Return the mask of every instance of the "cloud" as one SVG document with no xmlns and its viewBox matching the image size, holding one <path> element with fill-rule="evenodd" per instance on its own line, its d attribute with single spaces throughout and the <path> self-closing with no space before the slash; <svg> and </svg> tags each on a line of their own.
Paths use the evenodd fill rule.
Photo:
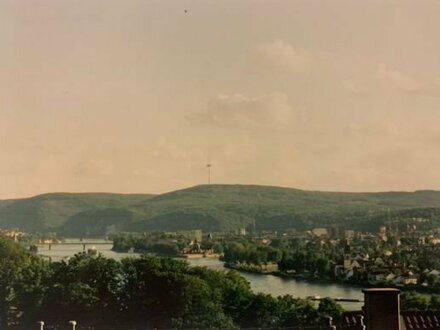
<svg viewBox="0 0 440 330">
<path fill-rule="evenodd" d="M 342 80 L 341 82 L 342 86 L 346 91 L 348 94 L 353 95 L 362 95 L 366 94 L 366 91 L 362 89 L 356 84 L 353 82 L 349 80 Z"/>
<path fill-rule="evenodd" d="M 396 119 L 389 118 L 383 117 L 380 121 L 376 120 L 372 120 L 360 122 L 353 122 L 347 124 L 344 130 L 345 133 L 352 138 L 356 138 L 375 137 L 379 139 L 387 138 L 392 137 L 398 137 L 402 132 L 402 127 L 400 127 Z"/>
<path fill-rule="evenodd" d="M 382 85 L 386 88 L 390 88 L 398 91 L 404 93 L 415 93 L 421 91 L 421 87 L 418 81 L 405 72 L 395 69 L 387 67 L 385 64 L 379 64 L 377 67 L 376 74 L 378 79 Z"/>
<path fill-rule="evenodd" d="M 291 45 L 281 40 L 274 40 L 274 41 L 263 43 L 257 46 L 256 51 L 257 59 L 263 64 L 283 72 L 295 73 L 307 67 L 310 61 L 309 55 L 305 51 L 296 49 Z"/>
<path fill-rule="evenodd" d="M 255 128 L 286 128 L 300 117 L 293 112 L 288 102 L 287 95 L 277 92 L 259 97 L 250 97 L 239 94 L 219 94 L 209 100 L 207 106 L 203 111 L 187 116 L 187 120 L 193 123 L 206 124 L 222 127 Z"/>
<path fill-rule="evenodd" d="M 75 176 L 90 178 L 99 177 L 110 177 L 115 174 L 115 168 L 113 163 L 102 159 L 99 159 L 92 157 L 88 158 L 82 159 L 73 167 L 73 172 Z"/>
</svg>

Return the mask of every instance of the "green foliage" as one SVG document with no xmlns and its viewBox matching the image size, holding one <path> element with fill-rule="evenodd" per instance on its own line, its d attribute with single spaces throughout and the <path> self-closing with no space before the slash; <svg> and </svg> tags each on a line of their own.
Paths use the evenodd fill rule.
<svg viewBox="0 0 440 330">
<path fill-rule="evenodd" d="M 86 253 L 80 253 L 67 262 L 63 261 L 50 264 L 50 269 L 51 273 L 47 283 L 49 283 L 43 299 L 39 317 L 50 322 L 56 322 L 61 319 L 72 318 L 81 321 L 97 322 L 102 317 L 101 314 L 113 314 L 118 311 L 116 303 L 120 288 L 119 277 L 119 265 L 115 260 L 103 258 L 102 256 L 93 256 Z M 53 313 L 54 309 L 58 313 Z"/>
<path fill-rule="evenodd" d="M 0 327 L 2 327 L 19 314 L 21 309 L 26 309 L 32 314 L 39 305 L 43 291 L 42 284 L 45 279 L 45 265 L 43 261 L 36 257 L 30 254 L 24 249 L 10 239 L 0 235 Z M 17 307 L 11 311 L 11 306 Z"/>
<path fill-rule="evenodd" d="M 0 205 L 0 227 L 14 226 L 29 230 L 43 231 L 50 229 L 59 229 L 65 236 L 86 235 L 100 235 L 121 231 L 152 231 L 163 230 L 172 231 L 198 229 L 206 231 L 229 231 L 241 228 L 255 228 L 260 231 L 267 230 L 308 229 L 315 226 L 327 226 L 332 224 L 347 225 L 353 229 L 372 231 L 389 219 L 390 214 L 387 210 L 392 210 L 392 215 L 402 211 L 413 215 L 439 216 L 440 192 L 432 191 L 373 193 L 314 192 L 288 188 L 261 186 L 227 185 L 203 185 L 156 196 L 144 195 L 99 194 L 48 194 L 20 200 L 3 201 Z"/>
<path fill-rule="evenodd" d="M 282 296 L 275 298 L 269 295 L 260 293 L 255 295 L 243 306 L 244 310 L 240 324 L 244 327 L 284 327 L 306 325 L 321 323 L 322 321 L 317 311 L 309 301 L 302 299 L 294 298 L 288 295 Z"/>
<path fill-rule="evenodd" d="M 430 309 L 436 310 L 440 310 L 440 295 L 432 295 L 430 299 L 429 304 Z"/>
<path fill-rule="evenodd" d="M 341 306 L 334 301 L 333 299 L 329 298 L 324 298 L 320 301 L 317 312 L 323 318 L 329 316 L 333 318 L 338 323 L 341 319 L 343 310 Z"/>
<path fill-rule="evenodd" d="M 253 326 L 262 327 L 272 327 L 278 324 L 279 318 L 277 314 L 277 308 L 278 306 L 276 298 L 266 294 L 261 293 L 257 294 L 250 300 L 245 308 L 245 312 L 241 323 L 242 323 L 244 327 L 249 327 Z"/>
<path fill-rule="evenodd" d="M 78 213 L 93 209 L 114 208 L 124 208 L 129 206 L 149 199 L 152 195 L 127 194 L 93 193 L 51 193 L 24 199 L 13 200 L 0 208 L 0 227 L 4 228 L 9 227 L 18 227 L 30 231 L 45 231 L 59 227 L 67 221 L 71 217 Z"/>
<path fill-rule="evenodd" d="M 122 208 L 105 208 L 103 209 L 93 209 L 77 213 L 72 216 L 63 224 L 57 230 L 60 235 L 80 237 L 85 237 L 89 236 L 96 237 L 112 234 L 119 231 L 126 226 L 127 226 L 134 220 L 134 214 L 130 210 Z"/>
<path fill-rule="evenodd" d="M 277 297 L 278 305 L 279 305 L 278 310 L 279 308 L 278 314 L 280 318 L 280 322 L 282 326 L 300 325 L 307 324 L 312 324 L 323 320 L 319 316 L 317 311 L 314 307 L 311 302 L 307 300 L 294 298 L 289 295 L 284 295 L 286 296 Z"/>
<path fill-rule="evenodd" d="M 406 291 L 402 293 L 400 297 L 401 301 L 401 310 L 424 310 L 428 309 L 429 303 L 428 299 L 421 295 L 413 291 Z"/>
<path fill-rule="evenodd" d="M 425 310 L 429 309 L 434 310 L 440 310 L 440 295 L 433 295 L 429 298 L 416 292 L 412 291 L 403 291 L 400 296 L 401 306 L 401 310 Z"/>
<path fill-rule="evenodd" d="M 160 256 L 178 256 L 181 250 L 190 243 L 190 239 L 182 234 L 169 234 L 157 232 L 139 235 L 134 234 L 126 235 L 117 235 L 113 236 L 113 250 L 119 252 L 127 252 L 132 249 L 136 252 L 141 253 L 147 253 Z"/>
<path fill-rule="evenodd" d="M 187 262 L 166 258 L 144 257 L 133 259 L 125 259 L 120 262 L 97 255 L 82 253 L 76 255 L 67 261 L 47 263 L 27 252 L 9 239 L 0 237 L 0 320 L 2 328 L 11 323 L 18 324 L 26 328 L 34 327 L 36 320 L 44 320 L 48 324 L 60 324 L 69 319 L 74 319 L 84 325 L 93 325 L 95 329 L 107 329 L 109 325 L 121 325 L 134 328 L 198 328 L 277 327 L 319 323 L 321 315 L 333 313 L 338 307 L 329 301 L 325 306 L 317 310 L 307 301 L 287 296 L 275 298 L 269 295 L 252 293 L 248 282 L 236 273 L 231 271 L 223 272 L 211 270 L 204 267 L 190 267 Z"/>
<path fill-rule="evenodd" d="M 251 241 L 240 240 L 242 241 L 229 241 L 224 244 L 224 253 L 223 260 L 228 263 L 244 262 L 259 266 L 268 262 L 277 263 L 281 258 L 282 254 L 280 250 L 263 244 L 259 244 Z"/>
<path fill-rule="evenodd" d="M 10 302 L 10 306 L 15 306 L 17 311 L 22 314 L 21 318 L 23 322 L 32 322 L 36 319 L 40 309 L 42 308 L 43 299 L 47 292 L 48 285 L 48 281 L 50 277 L 50 269 L 47 262 L 34 256 L 29 256 L 24 264 L 22 264 L 16 275 L 17 276 L 13 284 L 14 300 Z"/>
</svg>

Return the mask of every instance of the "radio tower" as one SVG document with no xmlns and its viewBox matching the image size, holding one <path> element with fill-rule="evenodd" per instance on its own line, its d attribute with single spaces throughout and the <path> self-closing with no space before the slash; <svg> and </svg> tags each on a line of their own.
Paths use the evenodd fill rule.
<svg viewBox="0 0 440 330">
<path fill-rule="evenodd" d="M 208 164 L 206 166 L 208 170 L 208 185 L 210 184 L 211 180 L 211 166 L 212 166 L 210 162 L 208 162 Z"/>
</svg>

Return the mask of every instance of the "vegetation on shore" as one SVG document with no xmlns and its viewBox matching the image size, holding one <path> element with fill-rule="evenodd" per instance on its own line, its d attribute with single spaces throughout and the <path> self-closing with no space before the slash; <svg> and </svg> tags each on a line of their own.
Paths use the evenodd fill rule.
<svg viewBox="0 0 440 330">
<path fill-rule="evenodd" d="M 119 325 L 146 328 L 217 328 L 258 327 L 279 327 L 295 325 L 321 323 L 326 316 L 331 315 L 337 320 L 342 311 L 341 307 L 330 299 L 323 300 L 317 309 L 307 300 L 295 298 L 291 296 L 273 297 L 269 295 L 252 293 L 248 281 L 232 271 L 216 271 L 201 267 L 190 267 L 188 263 L 167 258 L 146 257 L 125 259 L 120 262 L 97 255 L 82 253 L 78 254 L 66 261 L 49 263 L 36 256 L 29 253 L 8 238 L 0 237 L 0 327 L 4 328 L 9 325 L 19 325 L 24 328 L 34 326 L 36 321 L 43 320 L 48 324 L 63 324 L 73 319 L 85 326 L 90 325 L 97 329 L 110 329 Z"/>
<path fill-rule="evenodd" d="M 129 234 L 119 234 L 112 236 L 113 244 L 112 250 L 116 252 L 133 252 L 161 256 L 178 257 L 187 254 L 195 253 L 208 255 L 209 254 L 221 254 L 223 251 L 223 247 L 220 242 L 206 239 L 201 242 L 197 242 L 192 236 L 190 232 L 171 233 L 157 232 L 147 233 L 137 234 L 133 233 Z"/>
<path fill-rule="evenodd" d="M 108 330 L 118 326 L 157 328 L 227 328 L 250 327 L 280 327 L 319 324 L 329 315 L 337 322 L 341 316 L 342 308 L 330 298 L 321 300 L 317 309 L 311 302 L 287 295 L 278 297 L 252 292 L 248 282 L 234 271 L 216 271 L 201 267 L 191 267 L 184 261 L 167 258 L 147 257 L 124 259 L 120 262 L 96 254 L 80 253 L 66 261 L 50 263 L 30 253 L 8 238 L 0 236 L 0 325 L 2 329 L 12 325 L 27 328 L 34 326 L 36 321 L 43 320 L 50 325 L 63 324 L 72 319 L 85 326 Z M 402 297 L 402 309 L 440 309 L 440 296 L 433 296 L 428 299 L 412 292 L 403 292 Z"/>
</svg>

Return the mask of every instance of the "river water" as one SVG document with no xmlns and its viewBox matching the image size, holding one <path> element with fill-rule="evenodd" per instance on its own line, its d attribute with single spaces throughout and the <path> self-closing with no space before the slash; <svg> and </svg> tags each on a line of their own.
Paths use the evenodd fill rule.
<svg viewBox="0 0 440 330">
<path fill-rule="evenodd" d="M 339 284 L 323 283 L 314 283 L 292 279 L 286 279 L 270 275 L 262 275 L 243 272 L 239 272 L 242 276 L 248 280 L 254 292 L 260 292 L 276 296 L 289 294 L 295 297 L 304 298 L 308 296 L 315 296 L 336 298 L 357 299 L 363 300 L 363 294 L 360 287 L 348 286 Z M 71 257 L 75 254 L 83 251 L 85 243 L 85 249 L 94 248 L 106 257 L 118 260 L 128 257 L 138 257 L 137 253 L 119 253 L 111 251 L 112 243 L 101 239 L 85 239 L 81 241 L 77 239 L 66 239 L 65 244 L 52 244 L 50 251 L 48 245 L 38 244 L 39 254 L 44 257 L 49 258 L 53 261 L 57 261 Z M 202 258 L 198 259 L 187 259 L 190 264 L 196 266 L 205 266 L 212 269 L 221 270 L 225 270 L 222 262 L 215 258 Z M 355 302 L 340 302 L 345 310 L 360 310 L 363 303 Z"/>
</svg>

